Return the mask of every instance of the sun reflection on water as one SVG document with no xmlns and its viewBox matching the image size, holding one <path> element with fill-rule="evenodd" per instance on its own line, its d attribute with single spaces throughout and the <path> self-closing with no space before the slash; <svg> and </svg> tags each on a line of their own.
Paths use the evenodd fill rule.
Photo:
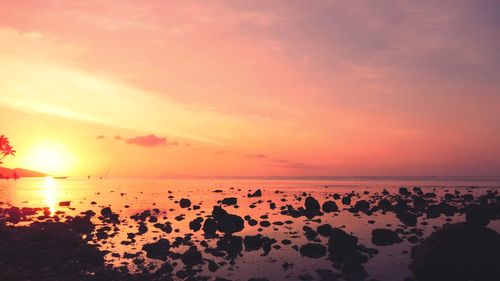
<svg viewBox="0 0 500 281">
<path fill-rule="evenodd" d="M 56 180 L 52 177 L 46 177 L 44 181 L 44 196 L 45 202 L 49 208 L 51 216 L 55 214 L 57 203 L 57 197 L 58 185 Z"/>
</svg>

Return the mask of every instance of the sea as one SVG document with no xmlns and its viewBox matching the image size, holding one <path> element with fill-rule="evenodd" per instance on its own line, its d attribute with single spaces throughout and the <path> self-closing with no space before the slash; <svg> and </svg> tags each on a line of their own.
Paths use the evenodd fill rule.
<svg viewBox="0 0 500 281">
<path fill-rule="evenodd" d="M 232 197 L 237 198 L 237 204 L 229 206 L 222 205 L 227 212 L 243 217 L 248 215 L 259 222 L 268 221 L 272 224 L 266 227 L 259 224 L 255 226 L 245 225 L 243 231 L 234 234 L 242 237 L 259 234 L 276 240 L 275 246 L 267 256 L 260 251 L 244 251 L 231 263 L 219 257 L 208 257 L 225 266 L 212 273 L 204 266 L 201 272 L 207 276 L 246 281 L 250 278 L 267 278 L 271 280 L 296 280 L 310 276 L 319 281 L 318 269 L 337 270 L 327 257 L 312 259 L 304 256 L 297 250 L 300 246 L 310 242 L 304 235 L 304 226 L 314 229 L 319 225 L 328 224 L 341 229 L 359 238 L 359 243 L 379 251 L 363 266 L 369 277 L 376 280 L 403 280 L 412 274 L 408 267 L 411 260 L 411 249 L 416 243 L 405 240 L 402 234 L 403 242 L 388 246 L 374 246 L 371 239 L 372 230 L 376 228 L 402 229 L 402 224 L 392 212 L 367 215 L 350 212 L 349 208 L 358 200 L 370 200 L 371 196 L 382 194 L 384 190 L 397 195 L 400 188 L 405 187 L 411 191 L 415 186 L 426 192 L 433 192 L 439 197 L 448 194 L 456 195 L 471 194 L 475 197 L 491 192 L 498 192 L 500 185 L 500 177 L 307 177 L 285 178 L 274 177 L 262 178 L 197 178 L 175 179 L 139 178 L 119 178 L 95 179 L 72 177 L 61 179 L 47 177 L 0 181 L 0 208 L 16 207 L 49 208 L 51 216 L 61 221 L 68 216 L 75 216 L 89 209 L 100 215 L 101 208 L 109 207 L 120 216 L 121 223 L 109 231 L 107 238 L 93 241 L 99 248 L 111 252 L 105 257 L 110 266 L 127 266 L 132 272 L 141 270 L 142 266 L 125 257 L 132 253 L 146 265 L 161 266 L 162 261 L 148 259 L 141 250 L 143 245 L 164 238 L 171 240 L 188 235 L 196 246 L 203 240 L 215 248 L 217 240 L 205 239 L 201 230 L 195 232 L 189 228 L 189 223 L 198 217 L 207 218 L 211 214 L 213 206 L 220 206 L 222 199 Z M 293 218 L 281 212 L 288 205 L 298 208 L 303 207 L 305 196 L 312 196 L 321 203 L 327 200 L 335 201 L 341 210 L 310 219 L 302 217 Z M 137 232 L 137 224 L 130 216 L 154 209 L 159 222 L 171 224 L 174 230 L 171 234 L 155 229 L 152 222 L 148 222 L 148 232 L 137 236 L 133 244 L 121 243 L 128 240 L 127 234 Z M 420 216 L 416 227 L 424 234 L 419 238 L 424 239 L 444 224 L 464 221 L 464 214 L 458 213 L 451 216 L 442 216 L 431 219 Z M 350 206 L 343 205 L 341 200 L 332 199 L 334 195 L 356 194 Z M 185 197 L 200 209 L 181 208 L 178 201 Z M 488 227 L 500 232 L 500 221 L 491 221 Z M 106 226 L 96 216 L 93 220 L 97 228 Z M 247 197 L 258 189 L 262 190 L 262 197 Z M 316 242 L 326 245 L 329 240 L 318 235 Z M 292 244 L 284 245 L 282 240 L 290 240 Z M 175 250 L 182 253 L 182 246 Z M 272 202 L 277 208 L 270 208 Z M 293 266 L 284 267 L 285 263 Z"/>
</svg>

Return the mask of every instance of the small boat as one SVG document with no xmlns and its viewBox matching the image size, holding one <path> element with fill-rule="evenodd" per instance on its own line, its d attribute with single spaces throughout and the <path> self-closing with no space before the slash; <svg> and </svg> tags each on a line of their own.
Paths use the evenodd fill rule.
<svg viewBox="0 0 500 281">
<path fill-rule="evenodd" d="M 55 176 L 52 178 L 57 179 L 66 179 L 69 177 L 65 176 L 61 176 L 57 177 Z"/>
</svg>

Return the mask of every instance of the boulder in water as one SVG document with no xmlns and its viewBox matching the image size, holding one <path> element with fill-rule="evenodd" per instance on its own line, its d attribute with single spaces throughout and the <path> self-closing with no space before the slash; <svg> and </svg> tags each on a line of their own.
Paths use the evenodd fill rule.
<svg viewBox="0 0 500 281">
<path fill-rule="evenodd" d="M 301 255 L 306 257 L 313 258 L 320 258 L 326 255 L 326 248 L 324 245 L 316 243 L 308 243 L 300 247 L 300 251 Z"/>
<path fill-rule="evenodd" d="M 431 281 L 452 280 L 456 281 L 479 280 L 500 280 L 500 234 L 491 229 L 468 223 L 457 223 L 445 227 L 436 231 L 429 237 L 413 248 L 411 252 L 411 262 L 409 266 L 417 280 L 422 281 Z"/>
<path fill-rule="evenodd" d="M 386 246 L 391 245 L 402 242 L 402 238 L 401 240 L 396 232 L 389 229 L 373 229 L 372 232 L 372 240 L 371 240 L 374 245 L 381 246 Z"/>
</svg>

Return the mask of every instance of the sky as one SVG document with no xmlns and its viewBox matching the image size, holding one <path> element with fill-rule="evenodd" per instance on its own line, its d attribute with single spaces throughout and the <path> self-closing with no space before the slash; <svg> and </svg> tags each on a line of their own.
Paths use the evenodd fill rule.
<svg viewBox="0 0 500 281">
<path fill-rule="evenodd" d="M 500 175 L 500 3 L 496 1 L 234 1 L 124 1 L 0 0 L 0 134 L 8 135 L 18 154 L 4 161 L 4 166 L 28 168 L 59 175 L 178 177 L 201 176 L 345 176 L 380 175 Z"/>
</svg>

